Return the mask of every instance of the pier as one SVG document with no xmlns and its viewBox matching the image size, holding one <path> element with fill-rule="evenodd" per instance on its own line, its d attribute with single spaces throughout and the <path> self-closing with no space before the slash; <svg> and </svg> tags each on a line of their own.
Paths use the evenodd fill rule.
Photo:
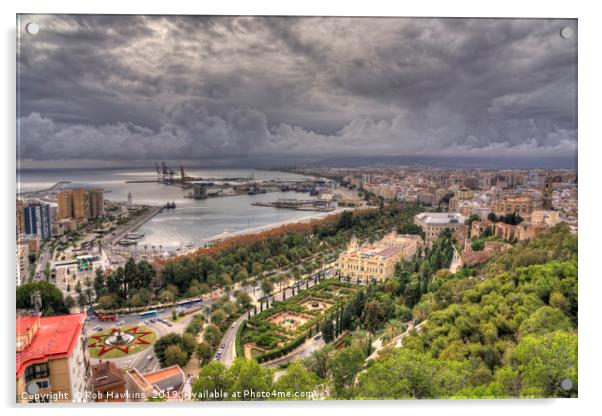
<svg viewBox="0 0 602 416">
<path fill-rule="evenodd" d="M 36 197 L 42 195 L 59 191 L 63 188 L 63 186 L 71 183 L 71 181 L 59 181 L 52 186 L 48 188 L 40 190 L 23 192 L 17 193 L 21 197 Z"/>
<path fill-rule="evenodd" d="M 256 202 L 251 205 L 257 206 L 261 206 L 306 211 L 333 211 L 334 209 L 329 201 L 322 200 L 318 199 L 307 200 L 291 199 L 279 199 L 272 202 Z"/>
</svg>

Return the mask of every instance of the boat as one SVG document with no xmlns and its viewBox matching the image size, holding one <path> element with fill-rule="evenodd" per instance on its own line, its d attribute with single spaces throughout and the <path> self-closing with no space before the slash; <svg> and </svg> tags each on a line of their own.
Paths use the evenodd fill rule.
<svg viewBox="0 0 602 416">
<path fill-rule="evenodd" d="M 142 239 L 145 235 L 144 233 L 138 232 L 130 232 L 132 233 L 128 233 L 124 238 L 124 239 L 129 240 L 137 240 Z"/>
<path fill-rule="evenodd" d="M 251 188 L 248 192 L 248 195 L 253 195 L 262 194 L 266 193 L 266 190 L 262 188 L 257 187 L 253 187 L 255 188 Z"/>
</svg>

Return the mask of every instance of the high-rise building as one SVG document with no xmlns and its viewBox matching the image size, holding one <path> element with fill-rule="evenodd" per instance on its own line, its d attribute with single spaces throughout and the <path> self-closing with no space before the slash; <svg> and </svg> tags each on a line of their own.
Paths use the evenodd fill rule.
<svg viewBox="0 0 602 416">
<path fill-rule="evenodd" d="M 50 208 L 49 204 L 35 203 L 28 206 L 23 209 L 24 227 L 25 234 L 36 234 L 40 236 L 43 241 L 51 238 L 51 231 Z"/>
<path fill-rule="evenodd" d="M 64 191 L 60 191 L 57 197 L 58 207 L 58 220 L 70 219 L 73 217 L 72 196 L 72 192 L 68 190 Z"/>
<path fill-rule="evenodd" d="M 72 215 L 74 219 L 79 220 L 87 220 L 89 217 L 89 200 L 87 191 L 84 189 L 76 189 L 72 191 Z"/>
<path fill-rule="evenodd" d="M 99 188 L 94 188 L 88 189 L 80 188 L 61 191 L 58 196 L 58 220 L 70 219 L 74 219 L 78 221 L 86 221 L 91 218 L 103 217 L 104 213 L 104 201 L 103 190 Z"/>
<path fill-rule="evenodd" d="M 104 203 L 103 190 L 96 188 L 88 190 L 89 214 L 89 218 L 96 218 L 104 216 Z"/>
<path fill-rule="evenodd" d="M 18 199 L 16 201 L 16 231 L 17 237 L 25 232 L 24 209 L 25 206 L 23 201 Z"/>
</svg>

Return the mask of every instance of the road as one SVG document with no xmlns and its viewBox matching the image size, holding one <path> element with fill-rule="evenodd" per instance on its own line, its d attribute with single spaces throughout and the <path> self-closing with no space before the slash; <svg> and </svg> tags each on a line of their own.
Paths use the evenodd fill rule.
<svg viewBox="0 0 602 416">
<path fill-rule="evenodd" d="M 372 345 L 376 348 L 371 355 L 365 359 L 366 361 L 378 358 L 378 354 L 384 347 L 389 346 L 393 346 L 393 348 L 401 348 L 403 345 L 403 339 L 409 335 L 414 329 L 419 332 L 421 328 L 428 320 L 426 320 L 415 326 L 411 324 L 406 331 L 392 339 L 391 342 L 384 345 L 382 343 L 382 337 L 374 341 Z"/>
<path fill-rule="evenodd" d="M 449 271 L 452 273 L 456 273 L 457 269 L 461 267 L 461 260 L 460 256 L 457 251 L 455 246 L 453 246 L 454 252 L 451 264 L 450 263 Z"/>
<path fill-rule="evenodd" d="M 290 362 L 296 359 L 303 358 L 310 356 L 314 351 L 324 346 L 326 344 L 321 336 L 317 339 L 314 337 L 309 339 L 296 350 L 291 353 L 287 355 L 265 363 L 261 365 L 267 368 L 272 368 L 277 367 L 282 364 Z"/>
<path fill-rule="evenodd" d="M 99 327 L 103 330 L 120 326 L 146 325 L 156 333 L 157 339 L 172 332 L 182 334 L 195 313 L 192 313 L 173 323 L 171 327 L 159 321 L 151 322 L 150 319 L 140 319 L 137 313 L 120 315 L 118 321 L 101 321 L 96 318 L 90 318 L 86 323 L 88 335 L 97 332 L 94 328 Z M 109 359 L 119 367 L 124 368 L 135 368 L 142 373 L 153 371 L 159 368 L 159 363 L 152 346 L 135 354 L 117 358 Z M 166 308 L 159 311 L 158 317 L 169 321 L 171 317 L 171 308 Z M 89 358 L 92 363 L 98 363 L 99 359 Z M 207 305 L 212 302 L 200 302 L 201 305 Z"/>
</svg>

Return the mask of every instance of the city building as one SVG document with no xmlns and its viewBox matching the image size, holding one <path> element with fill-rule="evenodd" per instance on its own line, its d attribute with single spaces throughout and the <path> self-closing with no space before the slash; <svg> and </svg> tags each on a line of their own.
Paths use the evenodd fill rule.
<svg viewBox="0 0 602 416">
<path fill-rule="evenodd" d="M 67 189 L 60 192 L 57 197 L 58 207 L 58 211 L 57 216 L 59 221 L 72 219 L 77 221 L 80 225 L 85 223 L 90 219 L 104 216 L 104 201 L 103 190 L 99 188 L 75 188 L 73 189 Z"/>
<path fill-rule="evenodd" d="M 16 273 L 16 285 L 18 286 L 27 281 L 29 277 L 29 265 L 30 267 L 29 258 L 29 248 L 27 244 L 19 244 L 18 242 L 16 250 L 16 264 L 17 268 Z"/>
<path fill-rule="evenodd" d="M 545 210 L 534 210 L 531 215 L 531 223 L 534 225 L 539 225 L 544 224 L 550 227 L 554 226 L 561 222 L 560 215 L 559 211 Z"/>
<path fill-rule="evenodd" d="M 482 220 L 473 221 L 471 225 L 470 236 L 472 238 L 478 238 L 482 236 L 492 235 L 493 232 L 492 229 L 495 223 L 492 222 L 486 219 Z"/>
<path fill-rule="evenodd" d="M 395 264 L 405 258 L 411 258 L 422 244 L 422 240 L 420 236 L 416 235 L 398 235 L 394 232 L 387 234 L 381 241 L 371 244 L 365 244 L 360 247 L 357 238 L 353 237 L 346 251 L 339 256 L 338 269 L 341 275 L 349 277 L 353 279 L 372 280 L 372 279 L 383 280 L 392 276 L 395 270 Z"/>
<path fill-rule="evenodd" d="M 448 208 L 449 212 L 459 212 L 460 208 L 460 202 L 458 198 L 454 197 L 453 197 L 449 199 L 449 201 Z"/>
<path fill-rule="evenodd" d="M 78 221 L 74 219 L 62 219 L 52 224 L 52 234 L 55 236 L 59 236 L 63 235 L 66 231 L 76 231 L 78 227 Z"/>
<path fill-rule="evenodd" d="M 26 234 L 34 234 L 39 235 L 42 240 L 46 240 L 50 239 L 52 234 L 51 231 L 50 207 L 48 204 L 38 203 L 33 203 L 23 208 L 23 212 L 24 230 Z"/>
<path fill-rule="evenodd" d="M 527 197 L 509 197 L 505 198 L 498 199 L 494 202 L 493 211 L 497 216 L 516 213 L 525 219 L 529 219 L 534 208 L 534 205 L 532 199 Z"/>
<path fill-rule="evenodd" d="M 420 191 L 417 195 L 417 201 L 422 204 L 425 205 L 433 205 L 434 200 L 432 192 L 424 191 Z"/>
<path fill-rule="evenodd" d="M 89 364 L 86 352 L 86 336 L 84 323 L 85 315 L 81 314 L 43 317 L 39 316 L 18 316 L 16 320 L 16 398 L 17 402 L 68 402 L 86 400 L 89 370 Z"/>
<path fill-rule="evenodd" d="M 89 207 L 88 218 L 97 218 L 105 216 L 104 205 L 104 201 L 103 190 L 98 188 L 88 189 L 88 201 Z"/>
<path fill-rule="evenodd" d="M 126 401 L 126 382 L 124 372 L 120 369 L 111 361 L 102 361 L 91 367 L 91 391 L 95 402 L 122 402 Z"/>
<path fill-rule="evenodd" d="M 483 250 L 477 251 L 473 251 L 469 241 L 467 240 L 460 259 L 462 266 L 472 266 L 483 263 L 489 260 L 493 254 L 502 252 L 512 248 L 512 245 L 504 242 L 494 241 L 486 241 Z"/>
<path fill-rule="evenodd" d="M 186 383 L 186 378 L 184 373 L 179 366 L 175 365 L 153 372 L 142 374 L 135 368 L 129 369 L 125 372 L 126 386 L 128 397 L 128 401 L 145 401 L 155 396 L 162 395 L 168 400 L 178 401 L 182 399 L 182 391 Z"/>
<path fill-rule="evenodd" d="M 25 205 L 23 201 L 17 198 L 16 203 L 16 235 L 18 236 L 24 233 L 25 232 L 25 228 L 24 211 Z"/>
<path fill-rule="evenodd" d="M 70 191 L 60 191 L 57 196 L 58 207 L 57 214 L 57 219 L 60 220 L 69 219 L 73 218 L 73 213 L 72 192 Z"/>
<path fill-rule="evenodd" d="M 97 269 L 105 270 L 101 258 L 97 255 L 82 255 L 73 260 L 55 262 L 52 266 L 53 271 L 51 277 L 53 278 L 55 286 L 61 290 L 65 296 L 69 295 L 77 300 L 77 292 L 76 290 L 78 282 L 83 289 L 85 289 L 86 281 L 93 282 Z"/>
<path fill-rule="evenodd" d="M 464 186 L 469 189 L 471 190 L 475 190 L 479 189 L 479 177 L 469 177 L 464 180 Z"/>
<path fill-rule="evenodd" d="M 466 189 L 459 189 L 455 192 L 454 197 L 460 200 L 466 200 L 471 199 L 474 197 L 474 193 L 472 190 Z"/>
<path fill-rule="evenodd" d="M 425 234 L 425 239 L 428 244 L 431 244 L 439 235 L 444 229 L 450 229 L 458 240 L 465 235 L 467 228 L 465 224 L 466 217 L 458 213 L 437 213 L 426 212 L 415 215 L 414 223 L 422 228 Z"/>
</svg>

